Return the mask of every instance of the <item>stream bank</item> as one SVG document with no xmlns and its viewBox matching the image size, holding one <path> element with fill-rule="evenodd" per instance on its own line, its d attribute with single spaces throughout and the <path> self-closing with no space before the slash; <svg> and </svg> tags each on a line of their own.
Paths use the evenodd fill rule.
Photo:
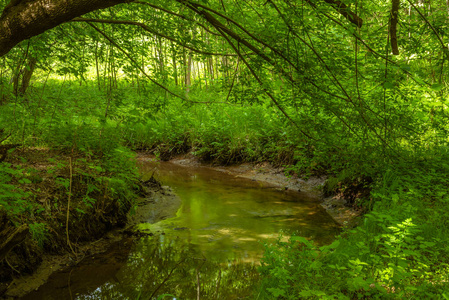
<svg viewBox="0 0 449 300">
<path fill-rule="evenodd" d="M 103 252 L 116 243 L 127 244 L 133 233 L 123 229 L 127 221 L 127 215 L 137 194 L 144 196 L 149 192 L 139 183 L 132 154 L 122 149 L 113 149 L 108 153 L 99 156 L 73 151 L 42 148 L 19 148 L 8 155 L 7 159 L 1 164 L 0 173 L 4 180 L 0 186 L 3 194 L 0 198 L 0 278 L 0 298 L 13 298 L 20 297 L 44 283 L 51 274 L 58 269 L 79 263 L 86 257 Z"/>
<path fill-rule="evenodd" d="M 74 240 L 72 246 L 76 247 L 76 256 L 65 243 L 65 227 L 60 225 L 59 232 L 54 237 L 50 236 L 46 243 L 58 242 L 61 248 L 50 251 L 45 247 L 39 247 L 29 234 L 26 241 L 14 248 L 3 263 L 7 267 L 2 270 L 10 269 L 10 279 L 4 280 L 0 292 L 0 296 L 11 299 L 23 296 L 43 284 L 55 271 L 79 264 L 88 259 L 106 251 L 117 249 L 124 258 L 131 247 L 135 230 L 130 228 L 140 223 L 154 223 L 175 216 L 182 202 L 169 187 L 163 186 L 151 177 L 140 184 L 136 192 L 141 196 L 137 201 L 137 209 L 128 213 L 128 209 L 121 209 L 119 204 L 111 205 L 111 210 L 105 210 L 105 202 L 98 201 L 104 206 L 97 206 L 92 210 L 93 215 L 97 214 L 97 218 L 89 221 L 89 226 L 86 225 L 86 219 L 73 217 L 77 214 L 71 209 L 71 220 L 77 220 L 85 225 L 81 228 L 101 227 L 104 231 L 91 235 L 86 231 L 83 239 Z M 274 167 L 266 163 L 256 164 L 244 164 L 226 167 L 207 164 L 202 163 L 193 156 L 182 156 L 174 158 L 171 162 L 178 165 L 190 167 L 205 166 L 230 175 L 264 183 L 264 188 L 282 191 L 295 191 L 308 197 L 321 198 L 321 189 L 325 182 L 325 178 L 311 178 L 307 180 L 293 177 L 286 177 L 282 169 Z M 46 150 L 35 149 L 20 153 L 20 157 L 27 157 L 28 168 L 33 166 L 32 175 L 43 180 L 35 180 L 38 184 L 45 183 L 41 187 L 58 187 L 50 182 L 52 177 L 45 174 L 59 162 L 69 160 L 67 154 Z M 67 165 L 60 167 L 55 178 L 68 178 L 70 174 Z M 142 153 L 137 153 L 137 161 L 155 160 L 155 157 Z M 342 208 L 333 216 L 336 221 L 340 215 L 340 224 L 349 219 L 341 214 Z M 56 188 L 52 190 L 46 189 L 46 195 L 61 195 L 61 190 Z M 63 219 L 66 208 L 62 204 L 57 213 L 61 214 L 60 223 L 64 224 Z M 104 224 L 108 214 L 117 215 L 108 221 L 116 222 Z M 48 164 L 48 157 L 58 157 L 58 161 Z M 38 203 L 48 204 L 55 201 L 55 197 Z M 331 201 L 323 201 L 322 206 L 327 203 Z M 71 199 L 76 203 L 76 198 Z M 73 224 L 73 228 L 78 228 Z M 57 231 L 49 226 L 53 231 Z"/>
<path fill-rule="evenodd" d="M 100 263 L 94 270 L 102 280 L 87 280 L 95 262 L 88 259 L 73 267 L 66 269 L 51 276 L 46 284 L 24 298 L 33 300 L 66 299 L 78 294 L 80 299 L 156 299 L 168 293 L 179 299 L 253 299 L 259 283 L 258 267 L 264 254 L 264 246 L 287 240 L 293 234 L 315 241 L 319 245 L 328 245 L 340 231 L 340 227 L 317 202 L 315 198 L 307 197 L 295 190 L 286 190 L 264 182 L 240 177 L 202 166 L 183 166 L 171 162 L 159 161 L 144 155 L 137 161 L 144 186 L 152 190 L 161 190 L 169 199 L 156 196 L 140 201 L 134 215 L 136 227 L 132 229 L 147 235 L 135 240 L 131 247 L 117 257 L 127 256 L 125 261 L 115 259 L 107 254 L 94 256 Z M 178 210 L 176 196 L 156 182 L 153 178 L 170 186 L 182 201 Z M 170 211 L 176 212 L 176 216 L 170 216 Z"/>
<path fill-rule="evenodd" d="M 136 238 L 147 235 L 133 229 L 135 225 L 150 220 L 155 222 L 174 216 L 181 202 L 179 198 L 173 193 L 169 187 L 162 186 L 156 181 L 150 182 L 142 182 L 143 194 L 136 201 L 137 209 L 128 212 L 126 225 L 113 229 L 105 234 L 100 238 L 78 246 L 76 256 L 72 253 L 58 254 L 41 253 L 39 257 L 41 261 L 33 273 L 15 278 L 11 282 L 6 282 L 7 288 L 4 293 L 3 298 L 0 294 L 0 299 L 12 299 L 21 298 L 45 284 L 50 277 L 55 273 L 65 270 L 78 265 L 86 266 L 89 265 L 101 266 L 104 272 L 98 272 L 93 276 L 89 276 L 90 283 L 95 282 L 99 285 L 107 280 L 107 276 L 97 275 L 117 271 L 126 260 L 130 250 Z M 62 286 L 68 282 L 63 282 Z M 76 280 L 75 276 L 72 280 Z"/>
<path fill-rule="evenodd" d="M 192 154 L 186 154 L 170 158 L 170 162 L 183 166 L 197 167 L 202 166 L 226 173 L 238 177 L 250 179 L 254 181 L 264 182 L 270 185 L 272 189 L 297 191 L 304 196 L 316 198 L 319 203 L 336 222 L 342 226 L 347 227 L 352 227 L 356 225 L 358 220 L 362 213 L 362 211 L 356 209 L 348 203 L 347 199 L 340 194 L 325 196 L 323 190 L 327 180 L 327 176 L 313 176 L 306 179 L 301 178 L 295 175 L 290 176 L 286 176 L 284 168 L 280 167 L 276 167 L 267 162 L 257 163 L 245 163 L 227 166 L 222 166 L 202 161 Z M 139 152 L 137 159 L 141 161 L 156 159 L 156 157 L 143 152 Z"/>
</svg>

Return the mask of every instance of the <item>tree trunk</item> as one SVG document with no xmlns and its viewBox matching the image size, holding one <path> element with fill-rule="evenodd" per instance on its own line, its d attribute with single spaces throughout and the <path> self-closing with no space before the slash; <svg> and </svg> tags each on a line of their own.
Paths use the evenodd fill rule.
<svg viewBox="0 0 449 300">
<path fill-rule="evenodd" d="M 188 93 L 190 90 L 191 81 L 192 65 L 192 55 L 190 52 L 189 54 L 186 69 L 186 76 L 185 80 L 186 92 Z"/>
<path fill-rule="evenodd" d="M 6 54 L 16 45 L 22 41 L 31 38 L 72 19 L 92 11 L 113 6 L 128 1 L 124 0 L 74 0 L 70 1 L 50 0 L 12 0 L 4 9 L 0 19 L 0 57 Z"/>
<path fill-rule="evenodd" d="M 173 42 L 171 42 L 172 54 L 172 59 L 173 71 L 173 75 L 176 87 L 177 85 L 178 87 L 178 78 L 177 63 L 176 54 L 175 45 L 174 47 Z"/>
<path fill-rule="evenodd" d="M 33 57 L 32 56 L 29 60 L 27 65 L 23 71 L 22 82 L 20 87 L 18 91 L 19 96 L 23 96 L 28 88 L 31 79 L 37 63 L 37 59 Z"/>
<path fill-rule="evenodd" d="M 390 18 L 390 38 L 392 51 L 394 55 L 399 55 L 399 52 L 397 40 L 397 26 L 398 20 L 399 4 L 400 0 L 392 0 L 392 6 Z"/>
</svg>

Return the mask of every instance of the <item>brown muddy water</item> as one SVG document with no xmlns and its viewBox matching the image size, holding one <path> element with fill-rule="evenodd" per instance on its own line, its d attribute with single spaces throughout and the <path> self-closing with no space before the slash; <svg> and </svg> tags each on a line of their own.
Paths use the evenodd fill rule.
<svg viewBox="0 0 449 300">
<path fill-rule="evenodd" d="M 138 225 L 139 230 L 153 235 L 141 238 L 131 246 L 118 243 L 108 253 L 87 259 L 77 266 L 53 274 L 47 283 L 22 299 L 206 299 L 231 299 L 256 298 L 254 287 L 258 281 L 257 266 L 263 254 L 263 243 L 275 243 L 281 234 L 286 238 L 291 234 L 303 236 L 322 244 L 331 242 L 339 227 L 319 204 L 317 200 L 295 191 L 284 191 L 264 183 L 237 177 L 205 167 L 186 167 L 168 162 L 145 161 L 140 166 L 144 181 L 152 175 L 164 184 L 170 186 L 181 199 L 182 203 L 175 216 L 153 224 L 145 223 Z M 150 211 L 148 220 L 152 219 Z"/>
</svg>

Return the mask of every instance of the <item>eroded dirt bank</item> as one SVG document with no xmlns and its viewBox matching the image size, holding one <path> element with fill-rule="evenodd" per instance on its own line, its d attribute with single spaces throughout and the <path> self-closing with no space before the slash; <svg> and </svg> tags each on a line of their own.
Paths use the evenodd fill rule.
<svg viewBox="0 0 449 300">
<path fill-rule="evenodd" d="M 79 263 L 92 255 L 104 252 L 115 244 L 129 245 L 135 232 L 129 226 L 145 221 L 158 221 L 175 213 L 181 201 L 169 189 L 162 187 L 156 181 L 140 182 L 136 178 L 128 180 L 126 176 L 127 168 L 122 166 L 122 178 L 112 171 L 98 159 L 80 154 L 47 149 L 28 148 L 15 150 L 2 165 L 1 173 L 10 177 L 8 184 L 1 187 L 11 194 L 11 198 L 3 196 L 0 206 L 4 206 L 0 213 L 0 299 L 13 299 L 21 297 L 43 284 L 53 272 Z M 129 212 L 132 206 L 130 197 L 136 194 L 140 196 L 137 202 L 140 209 Z M 136 164 L 125 157 L 124 163 Z M 144 216 L 153 213 L 150 220 Z M 13 196 L 20 191 L 20 195 Z"/>
<path fill-rule="evenodd" d="M 79 245 L 77 254 L 67 253 L 63 255 L 57 255 L 45 254 L 41 257 L 42 261 L 35 271 L 31 274 L 19 277 L 8 283 L 8 287 L 1 299 L 15 299 L 24 297 L 24 299 L 33 299 L 34 293 L 39 293 L 39 291 L 33 292 L 46 282 L 54 273 L 59 274 L 67 274 L 65 270 L 77 265 L 80 265 L 85 268 L 90 265 L 101 266 L 104 270 L 100 274 L 107 274 L 109 269 L 110 272 L 116 272 L 127 259 L 127 255 L 132 247 L 135 237 L 142 234 L 134 230 L 134 225 L 146 222 L 157 222 L 166 218 L 173 217 L 181 204 L 181 200 L 172 191 L 169 187 L 161 186 L 158 182 L 151 180 L 152 181 L 142 183 L 143 191 L 142 197 L 137 200 L 137 208 L 128 213 L 128 221 L 124 227 L 115 229 L 107 233 L 101 238 L 84 245 Z M 107 281 L 109 277 L 103 277 L 95 275 L 95 270 L 92 270 L 92 276 L 88 278 L 83 278 L 82 281 L 89 280 L 90 286 L 98 286 Z M 77 281 L 77 278 L 71 278 L 70 274 L 61 280 L 52 278 L 55 285 L 59 284 L 63 286 L 69 284 L 70 280 Z M 97 256 L 102 258 L 100 262 L 95 261 Z M 107 255 L 101 255 L 107 251 Z"/>
</svg>

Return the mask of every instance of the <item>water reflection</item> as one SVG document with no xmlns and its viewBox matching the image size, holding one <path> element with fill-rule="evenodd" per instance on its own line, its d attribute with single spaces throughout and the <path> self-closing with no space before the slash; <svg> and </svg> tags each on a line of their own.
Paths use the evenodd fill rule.
<svg viewBox="0 0 449 300">
<path fill-rule="evenodd" d="M 165 294 L 175 295 L 180 299 L 196 299 L 198 295 L 204 299 L 222 298 L 227 299 L 232 299 L 251 295 L 251 287 L 253 282 L 257 281 L 257 273 L 253 264 L 231 264 L 215 262 L 204 257 L 197 247 L 187 244 L 180 239 L 169 240 L 162 235 L 157 237 L 159 243 L 154 243 L 154 238 L 144 238 L 136 247 L 130 256 L 126 267 L 119 271 L 117 277 L 121 283 L 115 286 L 111 285 L 106 289 L 102 289 L 98 299 L 105 299 L 117 297 L 133 299 L 150 299 Z M 86 296 L 79 299 L 93 299 Z"/>
<path fill-rule="evenodd" d="M 179 210 L 176 217 L 154 224 L 142 224 L 139 228 L 154 232 L 164 232 L 169 239 L 180 238 L 191 244 L 195 245 L 208 257 L 213 257 L 221 260 L 228 259 L 238 259 L 244 261 L 257 261 L 262 255 L 261 241 L 269 240 L 274 241 L 282 230 L 286 234 L 295 232 L 299 235 L 308 237 L 320 243 L 326 243 L 331 240 L 338 227 L 328 214 L 318 205 L 316 200 L 294 191 L 280 191 L 269 185 L 245 179 L 239 178 L 203 167 L 184 167 L 167 162 L 158 163 L 152 162 L 146 162 L 141 169 L 148 178 L 154 173 L 156 178 L 168 185 L 174 187 L 175 192 L 182 198 L 182 206 Z"/>
<path fill-rule="evenodd" d="M 257 281 L 257 263 L 263 253 L 262 241 L 275 241 L 281 231 L 287 234 L 294 232 L 322 243 L 330 242 L 339 228 L 327 213 L 312 199 L 293 191 L 278 191 L 271 186 L 261 183 L 235 177 L 205 168 L 183 167 L 169 163 L 160 163 L 146 162 L 140 167 L 148 180 L 156 167 L 155 177 L 165 184 L 171 186 L 182 199 L 182 205 L 175 217 L 153 224 L 140 224 L 141 229 L 156 235 L 140 239 L 132 247 L 123 245 L 117 246 L 120 250 L 109 252 L 102 256 L 91 259 L 76 267 L 53 275 L 47 284 L 23 299 L 154 299 L 165 294 L 170 294 L 163 299 L 197 299 L 198 295 L 204 299 L 233 299 L 252 298 L 254 285 Z"/>
<path fill-rule="evenodd" d="M 164 235 L 142 238 L 133 248 L 125 261 L 118 262 L 116 257 L 123 257 L 124 252 L 120 254 L 113 250 L 114 255 L 106 254 L 85 262 L 74 268 L 52 275 L 48 283 L 36 291 L 28 295 L 22 299 L 87 299 L 154 299 L 166 295 L 163 299 L 197 299 L 198 295 L 203 299 L 243 299 L 252 295 L 254 284 L 258 279 L 255 265 L 225 261 L 219 262 L 207 259 L 196 246 L 184 243 L 181 239 L 167 239 Z"/>
</svg>

